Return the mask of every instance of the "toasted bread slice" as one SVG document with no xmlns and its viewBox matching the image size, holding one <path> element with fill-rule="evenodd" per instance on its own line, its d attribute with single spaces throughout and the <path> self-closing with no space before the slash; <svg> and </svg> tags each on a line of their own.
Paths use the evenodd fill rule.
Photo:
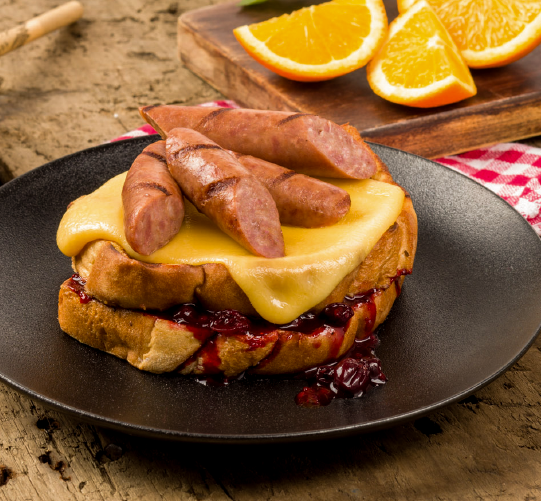
<svg viewBox="0 0 541 501">
<path fill-rule="evenodd" d="M 62 330 L 81 342 L 126 360 L 139 369 L 155 373 L 174 372 L 198 375 L 219 373 L 231 377 L 250 369 L 256 374 L 267 375 L 294 373 L 337 359 L 349 350 L 356 336 L 364 337 L 370 334 L 387 316 L 399 292 L 404 276 L 389 281 L 386 288 L 375 290 L 353 308 L 354 314 L 344 326 L 323 325 L 307 333 L 292 329 L 284 330 L 277 327 L 249 333 L 227 335 L 194 328 L 157 315 L 140 311 L 108 306 L 95 299 L 84 302 L 67 280 L 61 286 L 59 296 L 59 322 Z"/>
</svg>

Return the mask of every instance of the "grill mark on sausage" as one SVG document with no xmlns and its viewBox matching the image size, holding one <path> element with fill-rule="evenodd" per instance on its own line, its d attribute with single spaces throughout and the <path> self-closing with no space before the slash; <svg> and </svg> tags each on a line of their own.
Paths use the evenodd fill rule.
<svg viewBox="0 0 541 501">
<path fill-rule="evenodd" d="M 143 154 L 155 159 L 165 164 L 167 163 L 166 160 L 165 156 L 159 154 L 154 152 L 144 150 L 142 153 Z"/>
<path fill-rule="evenodd" d="M 215 149 L 224 150 L 219 145 L 215 144 L 198 144 L 194 145 L 189 145 L 183 148 L 178 150 L 175 154 L 177 156 L 184 155 L 182 154 L 188 153 L 202 149 Z"/>
<path fill-rule="evenodd" d="M 289 179 L 294 176 L 298 174 L 297 173 L 293 171 L 288 171 L 281 174 L 274 179 L 272 180 L 271 185 L 274 186 L 278 185 Z"/>
<path fill-rule="evenodd" d="M 276 125 L 276 127 L 279 127 L 296 119 L 299 118 L 306 116 L 310 116 L 312 114 L 304 113 L 297 113 L 299 114 L 294 114 L 287 117 L 279 121 Z"/>
<path fill-rule="evenodd" d="M 213 120 L 219 115 L 223 113 L 231 110 L 233 108 L 221 108 L 213 111 L 204 117 L 194 129 L 197 130 L 203 129 Z"/>
<path fill-rule="evenodd" d="M 143 182 L 138 184 L 135 186 L 139 189 L 147 190 L 154 189 L 158 190 L 165 194 L 166 196 L 170 196 L 171 194 L 165 187 L 157 183 L 149 182 Z"/>
<path fill-rule="evenodd" d="M 240 179 L 236 177 L 228 178 L 214 182 L 208 185 L 206 192 L 207 198 L 211 198 L 230 186 L 236 184 Z"/>
<path fill-rule="evenodd" d="M 160 107 L 157 105 L 147 105 L 149 106 L 142 107 L 141 110 L 145 113 L 155 108 Z"/>
</svg>

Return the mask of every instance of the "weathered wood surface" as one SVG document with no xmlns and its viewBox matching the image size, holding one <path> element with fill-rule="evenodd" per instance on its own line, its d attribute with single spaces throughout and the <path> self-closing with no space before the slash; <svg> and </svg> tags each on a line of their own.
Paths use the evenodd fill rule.
<svg viewBox="0 0 541 501">
<path fill-rule="evenodd" d="M 176 55 L 177 40 L 176 33 L 178 16 L 187 10 L 206 5 L 217 0 L 148 1 L 140 0 L 121 1 L 85 0 L 83 18 L 70 27 L 59 30 L 3 56 L 0 60 L 0 180 L 4 181 L 67 154 L 105 142 L 143 124 L 137 110 L 142 105 L 164 102 L 192 104 L 215 99 L 220 95 L 180 64 Z M 31 2 L 0 1 L 0 32 L 58 5 L 61 0 L 35 0 Z"/>
<path fill-rule="evenodd" d="M 380 432 L 339 440 L 289 445 L 250 446 L 216 446 L 150 441 L 100 429 L 44 408 L 2 385 L 0 393 L 0 459 L 3 469 L 0 479 L 0 500 L 141 500 L 328 500 L 374 499 L 397 500 L 535 500 L 541 497 L 541 343 L 537 342 L 510 371 L 474 396 L 417 421 Z"/>
<path fill-rule="evenodd" d="M 288 445 L 252 446 L 215 446 L 152 441 L 102 429 L 48 409 L 0 383 L 0 501 L 153 500 L 324 500 L 380 499 L 391 500 L 541 500 L 541 339 L 510 371 L 466 401 L 452 405 L 421 420 L 376 433 L 340 440 Z M 172 4 L 151 0 L 116 2 L 87 0 L 85 18 L 70 29 L 61 30 L 3 57 L 0 61 L 0 164 L 5 179 L 22 174 L 47 161 L 105 141 L 141 124 L 135 107 L 152 102 L 195 103 L 217 98 L 219 94 L 180 65 L 176 58 L 176 18 L 184 10 L 203 6 L 202 0 L 183 0 Z M 35 0 L 30 8 L 27 3 L 1 0 L 0 31 L 58 4 L 52 0 Z M 541 146 L 539 138 L 529 143 Z"/>
<path fill-rule="evenodd" d="M 231 32 L 233 28 L 267 19 L 316 2 L 312 0 L 272 0 L 259 5 L 242 8 L 236 2 L 188 12 L 179 18 L 179 54 L 186 66 L 222 92 L 246 107 L 292 110 L 318 114 L 339 123 L 348 122 L 358 128 L 366 139 L 431 158 L 464 151 L 496 142 L 510 141 L 537 135 L 541 127 L 541 48 L 535 51 L 522 60 L 506 68 L 472 71 L 478 90 L 477 96 L 456 104 L 429 110 L 407 108 L 385 101 L 373 93 L 368 84 L 364 68 L 334 80 L 309 84 L 290 81 L 276 75 L 253 60 L 238 43 Z M 384 0 L 390 20 L 397 16 L 396 0 Z"/>
</svg>

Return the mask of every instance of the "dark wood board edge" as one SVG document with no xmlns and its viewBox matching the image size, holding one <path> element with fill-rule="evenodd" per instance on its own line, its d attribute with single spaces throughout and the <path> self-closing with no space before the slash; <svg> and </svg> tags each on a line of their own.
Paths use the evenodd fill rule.
<svg viewBox="0 0 541 501">
<path fill-rule="evenodd" d="M 456 154 L 473 149 L 472 142 L 478 148 L 501 142 L 510 142 L 539 135 L 541 128 L 541 92 L 476 106 L 456 109 L 428 116 L 390 124 L 386 124 L 361 131 L 364 139 L 400 149 L 429 158 L 435 158 Z M 432 141 L 425 140 L 429 132 Z M 494 118 L 497 114 L 497 125 L 494 124 Z"/>
<path fill-rule="evenodd" d="M 471 106 L 448 109 L 432 114 L 375 126 L 361 130 L 362 137 L 371 141 L 400 149 L 429 158 L 435 158 L 458 153 L 500 142 L 510 142 L 538 135 L 541 130 L 541 95 L 541 91 Z M 289 111 L 311 111 L 300 108 L 295 101 L 268 83 L 263 74 L 241 64 L 233 64 L 235 56 L 211 41 L 197 28 L 199 17 L 208 15 L 209 11 L 224 6 L 220 5 L 189 11 L 178 18 L 178 57 L 187 68 L 230 99 L 245 107 L 260 109 L 271 109 Z M 431 139 L 427 141 L 427 133 Z"/>
</svg>

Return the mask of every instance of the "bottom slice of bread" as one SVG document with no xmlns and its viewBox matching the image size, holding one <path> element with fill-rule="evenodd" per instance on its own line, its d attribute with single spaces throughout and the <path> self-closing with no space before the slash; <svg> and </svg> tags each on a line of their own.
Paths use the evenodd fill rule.
<svg viewBox="0 0 541 501">
<path fill-rule="evenodd" d="M 248 370 L 256 374 L 268 375 L 294 373 L 338 359 L 350 349 L 356 336 L 362 338 L 370 334 L 387 316 L 400 291 L 404 275 L 390 281 L 387 287 L 374 290 L 353 305 L 354 314 L 344 326 L 333 326 L 324 321 L 310 332 L 281 329 L 277 326 L 240 334 L 223 334 L 179 323 L 164 316 L 136 310 L 108 306 L 95 299 L 84 299 L 73 287 L 70 278 L 61 285 L 59 296 L 59 323 L 63 331 L 83 343 L 126 360 L 138 369 L 158 373 L 178 371 L 183 374 L 207 375 L 220 373 L 229 378 Z"/>
</svg>

